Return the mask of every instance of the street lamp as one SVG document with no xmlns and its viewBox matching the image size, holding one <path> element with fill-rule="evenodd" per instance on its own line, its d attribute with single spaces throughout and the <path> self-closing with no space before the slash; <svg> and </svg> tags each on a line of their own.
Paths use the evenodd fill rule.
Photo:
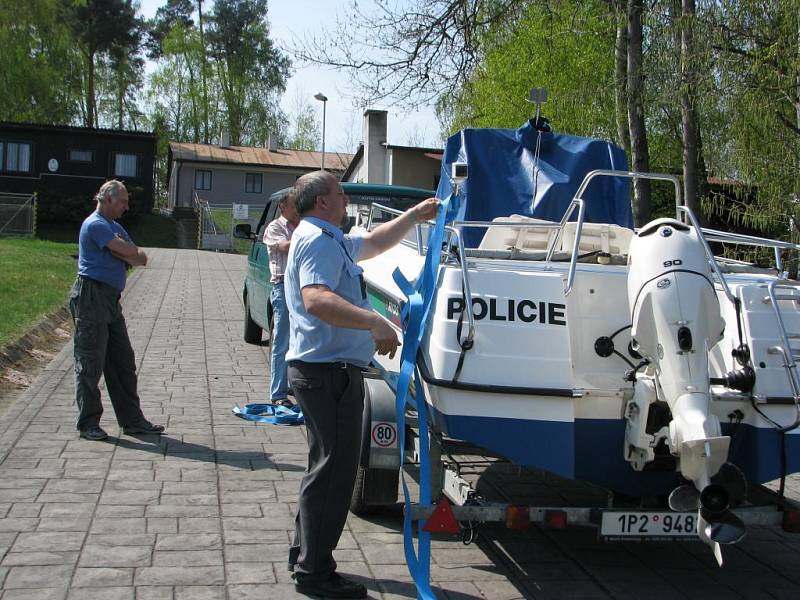
<svg viewBox="0 0 800 600">
<path fill-rule="evenodd" d="M 321 170 L 324 170 L 325 156 L 325 138 L 326 116 L 326 103 L 328 99 L 325 95 L 320 92 L 314 95 L 315 99 L 323 103 L 322 146 Z"/>
</svg>

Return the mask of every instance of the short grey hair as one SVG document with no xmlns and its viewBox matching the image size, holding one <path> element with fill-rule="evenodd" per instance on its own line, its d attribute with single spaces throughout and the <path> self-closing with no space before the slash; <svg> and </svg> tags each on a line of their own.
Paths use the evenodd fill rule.
<svg viewBox="0 0 800 600">
<path fill-rule="evenodd" d="M 278 206 L 283 206 L 287 204 L 294 199 L 296 193 L 293 187 L 282 194 L 278 201 Z"/>
<path fill-rule="evenodd" d="M 301 216 L 315 208 L 317 196 L 326 195 L 330 190 L 330 186 L 337 180 L 329 171 L 319 170 L 304 175 L 297 179 L 294 187 L 295 195 L 295 203 L 298 212 Z"/>
<path fill-rule="evenodd" d="M 110 180 L 101 185 L 98 192 L 95 196 L 95 200 L 100 203 L 106 198 L 111 198 L 115 199 L 119 197 L 121 191 L 126 190 L 125 186 L 121 181 L 113 179 L 115 180 Z"/>
</svg>

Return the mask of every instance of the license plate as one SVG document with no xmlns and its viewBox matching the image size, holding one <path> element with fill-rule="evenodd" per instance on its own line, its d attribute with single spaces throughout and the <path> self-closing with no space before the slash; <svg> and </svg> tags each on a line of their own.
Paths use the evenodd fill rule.
<svg viewBox="0 0 800 600">
<path fill-rule="evenodd" d="M 683 538 L 690 539 L 697 538 L 697 514 L 692 512 L 667 512 L 603 511 L 600 532 L 600 537 L 608 540 L 621 539 L 642 539 L 651 540 Z"/>
</svg>

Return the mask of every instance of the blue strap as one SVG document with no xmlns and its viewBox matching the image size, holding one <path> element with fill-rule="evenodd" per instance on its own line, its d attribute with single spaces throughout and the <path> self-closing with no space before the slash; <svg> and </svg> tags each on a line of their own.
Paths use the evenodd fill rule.
<svg viewBox="0 0 800 600">
<path fill-rule="evenodd" d="M 289 408 L 285 406 L 277 404 L 249 404 L 242 408 L 237 405 L 232 409 L 233 414 L 243 419 L 255 422 L 283 425 L 298 425 L 304 422 L 302 411 L 299 405 Z"/>
<path fill-rule="evenodd" d="M 424 392 L 416 364 L 417 352 L 425 332 L 425 328 L 436 291 L 436 284 L 444 237 L 444 227 L 451 198 L 447 197 L 442 203 L 437 214 L 436 224 L 429 234 L 425 263 L 414 285 L 409 282 L 398 268 L 393 273 L 393 279 L 407 298 L 401 315 L 404 326 L 404 335 L 400 363 L 400 372 L 397 383 L 396 410 L 399 436 L 398 445 L 400 452 L 400 472 L 404 495 L 404 546 L 406 561 L 420 600 L 436 600 L 430 585 L 430 533 L 423 531 L 425 520 L 420 520 L 417 527 L 418 539 L 418 553 L 414 549 L 410 497 L 403 469 L 405 438 L 405 410 L 409 388 L 413 377 L 415 388 L 415 397 L 420 439 L 420 506 L 427 507 L 431 505 L 429 446 L 427 408 Z"/>
</svg>

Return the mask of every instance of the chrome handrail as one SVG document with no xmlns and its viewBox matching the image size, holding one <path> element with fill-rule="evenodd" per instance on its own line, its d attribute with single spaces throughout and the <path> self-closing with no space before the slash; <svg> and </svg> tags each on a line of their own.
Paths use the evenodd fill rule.
<svg viewBox="0 0 800 600">
<path fill-rule="evenodd" d="M 728 300 L 736 306 L 736 299 L 730 289 L 720 269 L 716 259 L 703 233 L 699 223 L 694 214 L 687 206 L 679 206 L 677 211 L 685 213 L 696 232 L 697 236 L 703 247 L 708 262 L 718 279 Z"/>
</svg>

